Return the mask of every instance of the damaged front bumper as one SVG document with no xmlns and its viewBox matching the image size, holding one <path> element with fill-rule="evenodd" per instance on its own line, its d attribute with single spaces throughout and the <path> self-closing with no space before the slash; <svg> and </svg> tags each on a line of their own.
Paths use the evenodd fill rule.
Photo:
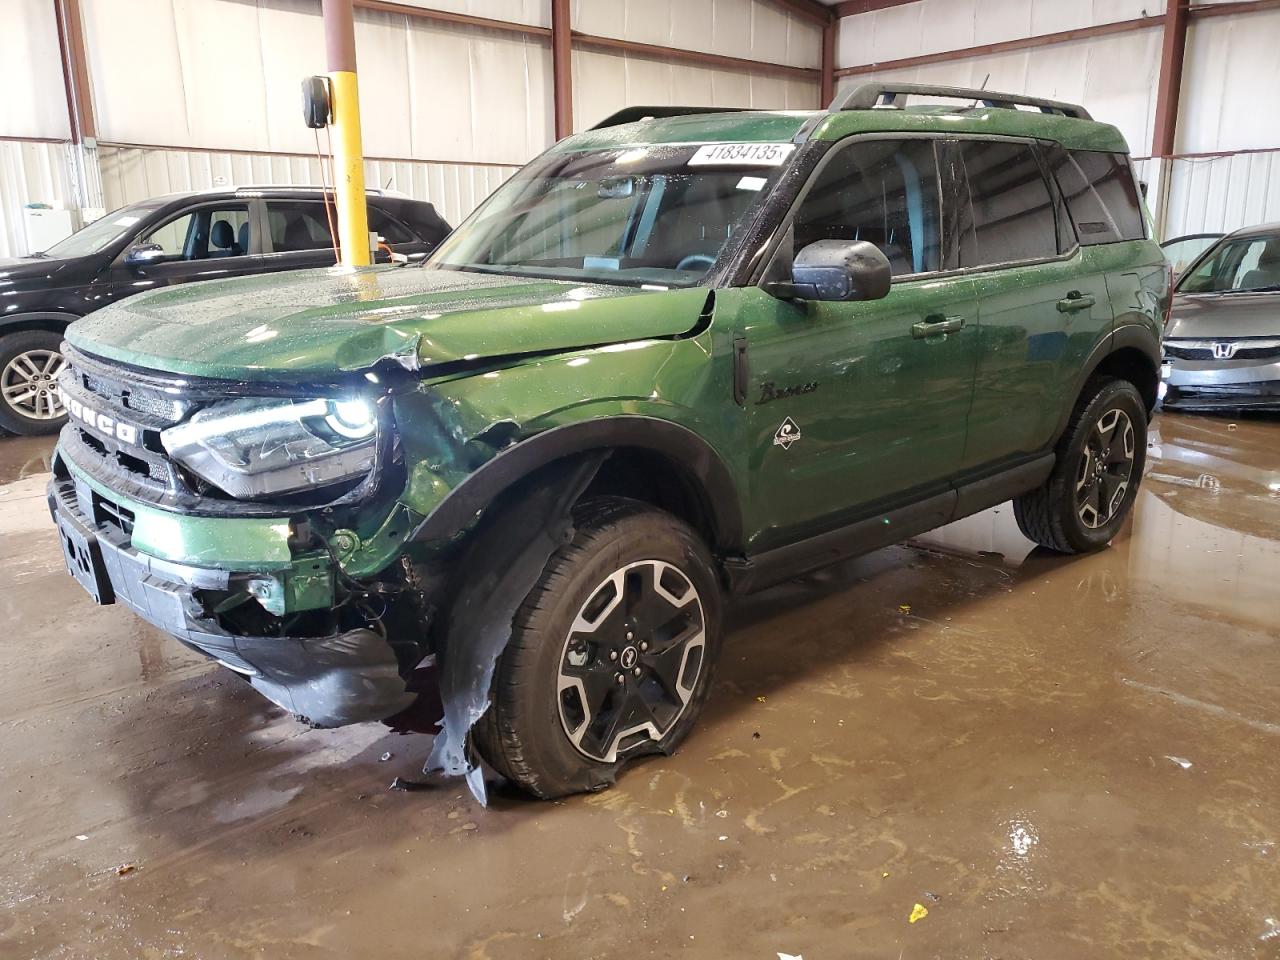
<svg viewBox="0 0 1280 960">
<path fill-rule="evenodd" d="M 416 695 L 407 691 L 399 657 L 381 633 L 363 628 L 319 636 L 257 636 L 232 633 L 206 614 L 200 591 L 227 591 L 239 580 L 249 584 L 254 578 L 217 568 L 190 565 L 162 559 L 135 549 L 129 531 L 133 513 L 128 505 L 104 497 L 84 479 L 64 471 L 49 484 L 49 506 L 58 529 L 68 570 L 101 605 L 119 601 L 190 648 L 243 675 L 264 696 L 314 726 L 329 727 L 386 718 L 410 706 Z"/>
</svg>

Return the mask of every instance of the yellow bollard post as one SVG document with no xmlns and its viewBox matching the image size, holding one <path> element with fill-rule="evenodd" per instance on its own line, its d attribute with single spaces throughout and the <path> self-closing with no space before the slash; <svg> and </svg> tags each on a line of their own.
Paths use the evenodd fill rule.
<svg viewBox="0 0 1280 960">
<path fill-rule="evenodd" d="M 331 92 L 332 133 L 334 138 L 334 178 L 341 263 L 347 267 L 366 266 L 372 262 L 370 247 L 361 135 L 352 0 L 321 0 Z"/>
</svg>

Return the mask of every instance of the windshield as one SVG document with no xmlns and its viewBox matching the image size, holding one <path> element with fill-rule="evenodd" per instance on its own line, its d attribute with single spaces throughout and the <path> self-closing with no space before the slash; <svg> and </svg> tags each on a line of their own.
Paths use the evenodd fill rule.
<svg viewBox="0 0 1280 960">
<path fill-rule="evenodd" d="M 429 262 L 435 268 L 524 275 L 636 285 L 692 286 L 713 267 L 732 236 L 743 227 L 776 180 L 792 145 L 746 145 L 658 146 L 550 155 L 517 173 L 441 245 Z"/>
<path fill-rule="evenodd" d="M 1209 234 L 1207 235 L 1189 236 L 1166 241 L 1161 245 L 1167 259 L 1171 265 L 1175 276 L 1180 276 L 1202 253 L 1221 239 L 1222 234 Z"/>
<path fill-rule="evenodd" d="M 1183 293 L 1233 293 L 1280 289 L 1280 235 L 1224 240 L 1180 280 L 1177 289 Z"/>
<path fill-rule="evenodd" d="M 40 256 L 55 258 L 67 258 L 85 256 L 100 252 L 132 231 L 154 208 L 155 204 L 141 203 L 120 208 L 91 223 L 45 250 Z"/>
</svg>

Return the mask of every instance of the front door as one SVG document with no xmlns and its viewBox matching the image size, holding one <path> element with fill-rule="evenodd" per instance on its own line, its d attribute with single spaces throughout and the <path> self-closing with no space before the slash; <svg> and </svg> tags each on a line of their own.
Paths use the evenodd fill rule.
<svg viewBox="0 0 1280 960">
<path fill-rule="evenodd" d="M 134 244 L 156 244 L 164 250 L 163 258 L 136 265 L 125 262 L 127 251 L 119 256 L 110 271 L 116 298 L 167 285 L 256 273 L 262 270 L 264 258 L 260 254 L 259 239 L 256 229 L 255 201 L 227 200 L 193 206 L 139 235 Z"/>
<path fill-rule="evenodd" d="M 947 489 L 962 459 L 977 353 L 977 304 L 971 279 L 946 270 L 935 141 L 926 138 L 893 140 L 867 138 L 838 146 L 817 173 L 794 218 L 794 252 L 819 239 L 867 240 L 878 246 L 891 262 L 894 283 L 886 299 L 864 302 L 791 302 L 774 299 L 758 288 L 731 291 L 718 302 L 718 311 L 738 303 L 749 372 L 747 453 L 753 486 L 749 495 L 748 530 L 756 533 L 750 552 L 797 540 Z"/>
</svg>

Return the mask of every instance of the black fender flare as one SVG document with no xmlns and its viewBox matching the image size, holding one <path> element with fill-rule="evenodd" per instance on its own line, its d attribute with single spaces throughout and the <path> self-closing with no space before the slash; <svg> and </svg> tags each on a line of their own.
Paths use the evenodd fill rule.
<svg viewBox="0 0 1280 960">
<path fill-rule="evenodd" d="M 69 324 L 80 318 L 80 315 L 59 311 L 28 311 L 0 317 L 0 336 L 12 333 L 34 330 L 48 330 L 52 332 L 63 333 Z"/>
<path fill-rule="evenodd" d="M 1081 367 L 1081 373 L 1074 384 L 1073 398 L 1070 405 L 1065 405 L 1055 435 L 1055 443 L 1067 426 L 1077 398 L 1088 381 L 1107 358 L 1123 349 L 1133 349 L 1144 355 L 1149 362 L 1154 374 L 1158 379 L 1162 353 L 1159 339 L 1148 326 L 1136 322 L 1118 326 L 1107 336 L 1099 340 Z"/>
<path fill-rule="evenodd" d="M 714 533 L 713 549 L 730 553 L 741 551 L 742 523 L 737 487 L 725 462 L 706 440 L 689 428 L 663 419 L 639 415 L 623 415 L 597 418 L 553 427 L 510 446 L 477 469 L 445 496 L 413 533 L 414 541 L 448 540 L 467 527 L 478 514 L 519 481 L 555 461 L 596 451 L 624 448 L 638 448 L 658 453 L 681 465 L 685 473 L 700 486 L 701 499 Z"/>
</svg>

